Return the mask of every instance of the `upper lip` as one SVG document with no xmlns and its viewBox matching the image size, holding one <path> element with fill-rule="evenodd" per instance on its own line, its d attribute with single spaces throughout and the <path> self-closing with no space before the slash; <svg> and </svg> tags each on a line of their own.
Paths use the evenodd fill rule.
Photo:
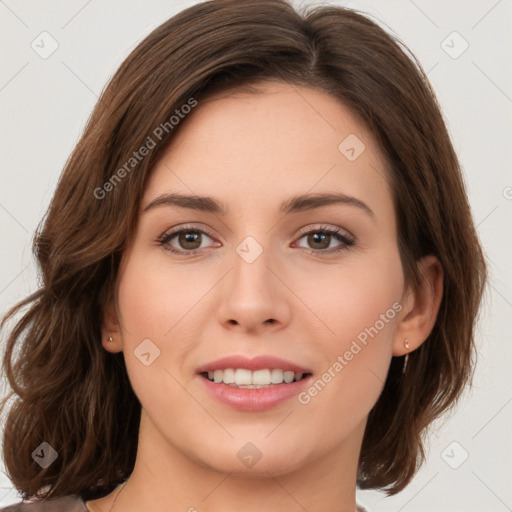
<svg viewBox="0 0 512 512">
<path fill-rule="evenodd" d="M 240 368 L 247 369 L 253 371 L 264 369 L 281 369 L 284 371 L 292 371 L 295 373 L 311 373 L 310 371 L 290 361 L 270 355 L 261 355 L 251 358 L 241 355 L 231 355 L 213 361 L 202 366 L 197 369 L 197 373 L 202 373 L 210 371 L 221 370 L 231 368 L 235 369 Z"/>
</svg>

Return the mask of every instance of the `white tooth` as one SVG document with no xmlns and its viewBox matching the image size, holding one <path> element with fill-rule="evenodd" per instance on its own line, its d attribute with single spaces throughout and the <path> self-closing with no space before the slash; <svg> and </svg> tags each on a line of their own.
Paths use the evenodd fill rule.
<svg viewBox="0 0 512 512">
<path fill-rule="evenodd" d="M 236 369 L 235 372 L 235 383 L 238 385 L 248 385 L 252 383 L 251 381 L 252 373 L 250 370 L 244 369 Z"/>
<path fill-rule="evenodd" d="M 264 369 L 260 370 L 257 370 L 252 373 L 252 384 L 261 385 L 269 385 L 271 382 L 271 377 L 270 370 L 268 369 Z"/>
<path fill-rule="evenodd" d="M 223 382 L 226 384 L 231 384 L 235 382 L 235 374 L 234 369 L 230 368 L 231 369 L 225 369 L 223 373 Z"/>
<path fill-rule="evenodd" d="M 214 382 L 217 383 L 221 383 L 223 380 L 223 370 L 215 370 L 214 373 Z"/>
<path fill-rule="evenodd" d="M 279 369 L 272 369 L 271 372 L 271 383 L 274 384 L 279 384 L 283 382 L 283 370 Z"/>
<path fill-rule="evenodd" d="M 213 380 L 214 376 L 214 371 L 208 371 L 208 378 L 211 380 Z"/>
<path fill-rule="evenodd" d="M 260 385 L 252 384 L 250 385 L 244 385 L 238 386 L 239 388 L 246 389 L 260 389 L 265 388 L 270 386 L 264 385 Z"/>
<path fill-rule="evenodd" d="M 290 371 L 285 371 L 283 375 L 284 377 L 284 382 L 287 383 L 291 383 L 293 380 L 295 375 L 294 372 Z"/>
<path fill-rule="evenodd" d="M 296 382 L 297 381 L 298 381 L 302 379 L 303 375 L 302 373 L 295 373 L 294 377 Z"/>
</svg>

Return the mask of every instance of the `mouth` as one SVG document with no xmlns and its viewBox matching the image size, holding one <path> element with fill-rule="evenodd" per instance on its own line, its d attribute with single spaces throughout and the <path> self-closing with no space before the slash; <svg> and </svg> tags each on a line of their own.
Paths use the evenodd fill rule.
<svg viewBox="0 0 512 512">
<path fill-rule="evenodd" d="M 298 382 L 310 376 L 312 374 L 307 372 L 302 373 L 276 368 L 259 369 L 254 371 L 244 368 L 226 368 L 201 372 L 200 375 L 211 382 L 217 384 L 221 384 L 240 389 L 261 389 L 270 388 L 284 384 L 290 384 L 294 382 Z"/>
<path fill-rule="evenodd" d="M 312 377 L 311 371 L 287 360 L 268 355 L 260 355 L 251 359 L 243 355 L 233 355 L 212 362 L 197 369 L 196 372 L 209 395 L 222 404 L 243 411 L 263 411 L 282 404 L 298 395 L 303 388 L 311 383 Z"/>
</svg>

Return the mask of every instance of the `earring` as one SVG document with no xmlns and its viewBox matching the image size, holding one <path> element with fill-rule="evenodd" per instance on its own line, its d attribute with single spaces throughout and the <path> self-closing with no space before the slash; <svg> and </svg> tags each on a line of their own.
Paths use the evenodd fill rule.
<svg viewBox="0 0 512 512">
<path fill-rule="evenodd" d="M 113 339 L 110 335 L 107 339 L 108 342 L 112 342 L 113 340 Z"/>
<path fill-rule="evenodd" d="M 406 368 L 408 363 L 409 355 L 408 353 L 407 353 L 404 358 L 404 363 L 403 367 L 402 374 L 405 374 Z M 411 349 L 410 348 L 409 344 L 408 339 L 405 339 L 404 341 L 404 345 L 407 350 Z"/>
</svg>

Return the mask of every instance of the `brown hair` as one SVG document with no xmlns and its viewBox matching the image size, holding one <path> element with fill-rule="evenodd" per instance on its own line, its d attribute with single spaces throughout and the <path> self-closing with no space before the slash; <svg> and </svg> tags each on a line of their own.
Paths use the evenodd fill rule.
<svg viewBox="0 0 512 512">
<path fill-rule="evenodd" d="M 310 7 L 301 14 L 281 0 L 212 0 L 189 7 L 155 29 L 128 56 L 105 89 L 65 167 L 46 216 L 35 237 L 33 247 L 42 275 L 41 287 L 9 311 L 1 324 L 28 306 L 8 337 L 3 368 L 16 397 L 7 417 L 3 440 L 5 465 L 11 480 L 24 498 L 80 494 L 88 499 L 105 495 L 132 473 L 136 454 L 140 404 L 130 385 L 122 353 L 112 354 L 104 350 L 100 341 L 101 311 L 108 301 L 115 300 L 117 272 L 123 249 L 136 224 L 140 202 L 150 171 L 178 128 L 167 122 L 183 105 L 202 100 L 214 92 L 273 79 L 322 90 L 343 102 L 370 129 L 388 161 L 399 232 L 399 250 L 407 284 L 418 285 L 417 259 L 430 253 L 438 257 L 444 269 L 443 296 L 437 321 L 429 339 L 410 355 L 406 373 L 402 377 L 403 357 L 393 358 L 383 392 L 369 415 L 360 458 L 358 481 L 360 488 L 380 488 L 392 495 L 406 486 L 425 457 L 421 436 L 429 423 L 455 404 L 474 369 L 474 327 L 486 279 L 486 264 L 474 227 L 459 164 L 434 94 L 420 65 L 401 42 L 387 34 L 378 24 L 354 10 L 334 6 Z M 157 145 L 131 170 L 123 173 L 119 170 L 161 125 L 167 127 Z M 46 469 L 39 468 L 30 455 L 45 440 L 58 451 L 58 459 Z"/>
</svg>

